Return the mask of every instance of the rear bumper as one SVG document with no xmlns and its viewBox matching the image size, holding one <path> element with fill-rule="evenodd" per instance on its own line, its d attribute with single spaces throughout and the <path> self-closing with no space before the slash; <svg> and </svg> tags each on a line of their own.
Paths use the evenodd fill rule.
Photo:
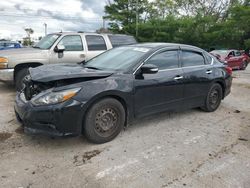
<svg viewBox="0 0 250 188">
<path fill-rule="evenodd" d="M 228 95 L 230 94 L 231 90 L 232 82 L 232 78 L 233 80 L 232 76 L 229 76 L 229 77 L 225 79 L 225 88 L 224 97 L 222 98 L 224 98 Z"/>
<path fill-rule="evenodd" d="M 82 108 L 83 104 L 77 101 L 72 99 L 68 101 L 56 105 L 42 106 L 37 107 L 32 105 L 31 103 L 23 100 L 19 93 L 17 94 L 14 107 L 15 111 L 18 121 L 22 123 L 24 127 L 25 132 L 34 134 L 35 133 L 56 136 L 79 135 L 82 131 L 82 121 L 83 113 Z"/>
<path fill-rule="evenodd" d="M 14 75 L 14 69 L 0 69 L 0 81 L 3 81 L 8 82 L 13 81 Z"/>
</svg>

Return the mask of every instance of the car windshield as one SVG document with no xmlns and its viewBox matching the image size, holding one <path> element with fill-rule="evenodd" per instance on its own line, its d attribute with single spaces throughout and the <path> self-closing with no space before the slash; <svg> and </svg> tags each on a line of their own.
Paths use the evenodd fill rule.
<svg viewBox="0 0 250 188">
<path fill-rule="evenodd" d="M 219 56 L 227 56 L 228 54 L 228 50 L 215 50 L 210 53 L 221 55 Z"/>
<path fill-rule="evenodd" d="M 57 34 L 50 34 L 46 36 L 41 39 L 34 47 L 34 48 L 45 49 L 49 49 L 55 42 L 59 37 L 61 35 Z"/>
<path fill-rule="evenodd" d="M 104 53 L 92 59 L 86 63 L 85 62 L 84 67 L 89 68 L 103 70 L 107 70 L 124 71 L 128 70 L 131 67 L 135 65 L 142 56 L 150 50 L 149 48 L 131 46 L 127 46 L 125 47 L 121 47 L 115 48 Z"/>
</svg>

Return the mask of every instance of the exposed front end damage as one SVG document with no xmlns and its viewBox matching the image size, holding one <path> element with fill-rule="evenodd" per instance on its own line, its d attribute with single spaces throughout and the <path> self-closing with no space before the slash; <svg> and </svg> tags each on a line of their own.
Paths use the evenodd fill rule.
<svg viewBox="0 0 250 188">
<path fill-rule="evenodd" d="M 102 72 L 101 71 L 99 75 L 97 71 L 89 70 L 81 70 L 76 74 L 70 74 L 65 73 L 65 67 L 63 72 L 58 71 L 56 76 L 50 71 L 56 68 L 49 69 L 46 65 L 46 67 L 39 67 L 39 68 L 30 70 L 30 74 L 26 76 L 23 82 L 24 86 L 22 92 L 18 93 L 16 97 L 15 110 L 17 118 L 24 126 L 25 132 L 36 133 L 40 133 L 48 135 L 60 136 L 71 135 L 78 135 L 82 133 L 82 124 L 84 112 L 83 108 L 84 102 L 78 100 L 73 97 L 67 100 L 53 104 L 41 105 L 34 105 L 34 99 L 45 94 L 50 92 L 55 93 L 59 90 L 59 91 L 64 90 L 71 87 L 76 87 L 81 88 L 81 83 L 87 81 L 104 78 L 110 75 L 111 73 Z M 63 73 L 65 75 L 63 78 Z M 45 75 L 49 77 L 43 76 Z M 67 68 L 72 69 L 68 67 Z"/>
</svg>

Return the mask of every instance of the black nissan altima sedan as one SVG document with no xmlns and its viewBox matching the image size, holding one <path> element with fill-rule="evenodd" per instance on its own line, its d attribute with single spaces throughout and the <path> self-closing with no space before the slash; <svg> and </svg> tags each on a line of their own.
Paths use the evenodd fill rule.
<svg viewBox="0 0 250 188">
<path fill-rule="evenodd" d="M 15 104 L 15 110 L 18 120 L 22 122 L 25 132 L 38 133 L 43 133 L 60 136 L 84 134 L 89 141 L 96 143 L 102 143 L 107 142 L 115 138 L 127 123 L 131 122 L 133 119 L 165 111 L 173 111 L 199 107 L 206 112 L 213 112 L 218 108 L 221 102 L 230 92 L 232 80 L 232 72 L 231 68 L 225 66 L 214 57 L 202 49 L 192 46 L 180 44 L 162 43 L 146 43 L 114 48 L 88 61 L 81 64 L 70 65 L 68 64 L 47 65 L 29 69 L 29 74 L 24 80 L 24 86 L 23 91 L 17 94 Z"/>
</svg>

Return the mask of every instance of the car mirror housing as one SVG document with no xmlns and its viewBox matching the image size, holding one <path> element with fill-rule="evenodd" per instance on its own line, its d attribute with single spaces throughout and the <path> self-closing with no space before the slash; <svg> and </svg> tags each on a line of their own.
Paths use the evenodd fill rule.
<svg viewBox="0 0 250 188">
<path fill-rule="evenodd" d="M 141 68 L 142 74 L 154 74 L 158 72 L 159 71 L 158 67 L 152 64 L 144 64 Z"/>
<path fill-rule="evenodd" d="M 55 52 L 59 53 L 64 51 L 65 50 L 65 46 L 63 45 L 57 45 L 54 49 Z"/>
</svg>

